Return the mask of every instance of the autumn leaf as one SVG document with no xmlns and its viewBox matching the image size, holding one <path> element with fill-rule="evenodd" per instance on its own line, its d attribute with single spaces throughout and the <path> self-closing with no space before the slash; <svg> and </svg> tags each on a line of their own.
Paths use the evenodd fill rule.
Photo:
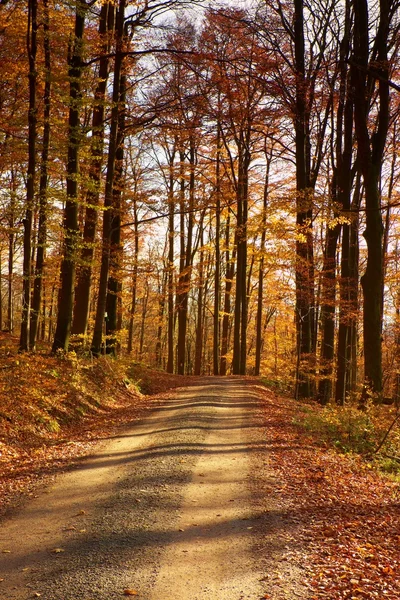
<svg viewBox="0 0 400 600">
<path fill-rule="evenodd" d="M 132 589 L 125 589 L 124 591 L 124 595 L 127 596 L 138 596 L 139 594 L 136 590 Z"/>
</svg>

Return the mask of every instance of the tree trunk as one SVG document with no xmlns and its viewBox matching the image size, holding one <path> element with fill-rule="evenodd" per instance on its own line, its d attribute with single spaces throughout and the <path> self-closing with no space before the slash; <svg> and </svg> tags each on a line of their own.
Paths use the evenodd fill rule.
<svg viewBox="0 0 400 600">
<path fill-rule="evenodd" d="M 313 242 L 311 226 L 312 220 L 312 190 L 310 186 L 310 166 L 308 121 L 306 99 L 305 56 L 303 0 L 294 0 L 294 18 L 296 90 L 295 139 L 296 163 L 296 224 L 299 235 L 296 242 L 296 313 L 297 351 L 299 362 L 295 394 L 296 398 L 304 398 L 313 396 L 314 392 L 315 347 L 314 340 L 315 336 L 314 325 L 314 283 Z"/>
<path fill-rule="evenodd" d="M 225 278 L 224 308 L 222 322 L 221 345 L 220 370 L 220 375 L 227 375 L 227 356 L 229 344 L 229 330 L 231 315 L 231 293 L 235 269 L 235 256 L 230 256 L 229 246 L 230 242 L 230 219 L 228 214 L 225 229 L 225 267 L 226 271 Z"/>
<path fill-rule="evenodd" d="M 44 104 L 44 120 L 40 174 L 39 193 L 39 214 L 36 263 L 33 290 L 32 307 L 30 327 L 30 349 L 35 350 L 38 329 L 38 324 L 41 307 L 44 272 L 45 253 L 47 236 L 47 199 L 48 169 L 47 165 L 49 156 L 50 132 L 51 90 L 51 55 L 49 31 L 49 19 L 48 0 L 43 0 L 44 12 L 43 20 L 44 36 L 45 80 L 44 96 L 43 100 Z"/>
<path fill-rule="evenodd" d="M 59 349 L 68 350 L 73 309 L 76 262 L 76 256 L 79 233 L 78 218 L 78 185 L 79 163 L 79 149 L 81 141 L 80 120 L 81 86 L 83 37 L 87 7 L 86 3 L 82 0 L 77 3 L 76 11 L 74 39 L 72 43 L 72 50 L 69 62 L 70 96 L 68 141 L 67 176 L 67 195 L 64 212 L 64 244 L 61 268 L 61 287 L 59 295 L 57 323 L 52 349 L 53 354 Z"/>
<path fill-rule="evenodd" d="M 32 241 L 32 219 L 34 203 L 36 160 L 36 140 L 37 118 L 36 96 L 37 90 L 37 67 L 36 63 L 37 49 L 37 0 L 29 0 L 28 8 L 27 48 L 29 63 L 29 72 L 28 76 L 29 86 L 28 136 L 28 161 L 26 191 L 26 208 L 25 217 L 23 221 L 24 227 L 23 256 L 23 285 L 21 326 L 19 350 L 24 351 L 29 350 L 29 334 L 31 299 L 31 263 Z"/>
<path fill-rule="evenodd" d="M 216 217 L 215 238 L 215 264 L 214 287 L 214 305 L 213 328 L 213 375 L 219 375 L 219 355 L 220 349 L 219 345 L 220 339 L 220 267 L 220 240 L 221 218 L 221 176 L 220 172 L 221 162 L 220 149 L 221 141 L 220 126 L 218 122 L 217 127 L 217 136 L 216 171 L 215 196 L 216 202 L 215 213 Z"/>
<path fill-rule="evenodd" d="M 128 354 L 131 354 L 133 349 L 133 337 L 135 313 L 136 309 L 137 285 L 138 268 L 139 248 L 138 217 L 137 208 L 137 202 L 135 197 L 133 201 L 134 203 L 134 246 L 133 267 L 132 278 L 131 301 L 131 305 L 129 322 L 127 350 Z"/>
<path fill-rule="evenodd" d="M 80 258 L 80 264 L 77 274 L 77 280 L 75 290 L 75 302 L 71 334 L 86 336 L 89 313 L 92 279 L 92 266 L 96 233 L 97 228 L 101 173 L 103 158 L 105 98 L 108 77 L 110 42 L 110 34 L 114 24 L 115 9 L 111 2 L 105 2 L 101 7 L 99 26 L 99 35 L 103 40 L 99 64 L 98 83 L 95 91 L 92 121 L 91 160 L 89 167 L 89 175 L 90 187 L 86 193 L 85 221 L 83 235 L 83 245 Z"/>
<path fill-rule="evenodd" d="M 195 358 L 194 375 L 200 375 L 202 366 L 203 340 L 203 313 L 204 281 L 204 241 L 203 228 L 201 232 L 200 244 L 199 271 L 197 311 L 196 336 L 195 347 Z M 214 368 L 215 366 L 215 355 L 214 357 Z"/>
<path fill-rule="evenodd" d="M 364 370 L 365 388 L 379 395 L 382 391 L 382 352 L 381 337 L 382 329 L 383 261 L 382 243 L 383 239 L 383 227 L 380 209 L 380 186 L 381 172 L 389 122 L 389 83 L 388 42 L 390 14 L 390 2 L 382 0 L 379 5 L 379 22 L 375 42 L 376 56 L 373 57 L 373 71 L 377 73 L 378 83 L 377 124 L 374 134 L 370 136 L 368 126 L 370 107 L 370 95 L 371 83 L 366 76 L 369 70 L 369 24 L 367 0 L 354 0 L 354 59 L 352 63 L 352 79 L 357 109 L 354 114 L 354 118 L 360 164 L 364 180 L 366 211 L 366 227 L 363 234 L 367 244 L 367 265 L 361 280 L 364 302 L 363 323 L 364 345 Z"/>
<path fill-rule="evenodd" d="M 246 374 L 247 346 L 247 313 L 248 307 L 246 270 L 247 272 L 247 228 L 248 206 L 248 170 L 250 162 L 250 156 L 244 144 L 239 148 L 238 171 L 237 196 L 237 221 L 235 234 L 237 250 L 236 280 L 235 297 L 234 322 L 234 341 L 232 370 L 233 374 Z"/>
<path fill-rule="evenodd" d="M 111 216 L 110 245 L 110 274 L 108 282 L 108 288 L 106 304 L 107 319 L 106 322 L 106 332 L 107 336 L 106 341 L 107 353 L 116 354 L 118 345 L 117 335 L 118 327 L 118 308 L 122 290 L 121 275 L 122 257 L 121 234 L 121 198 L 124 185 L 124 163 L 125 112 L 126 90 L 126 77 L 122 72 L 121 76 L 120 89 L 117 142 L 113 194 L 113 203 Z"/>
<path fill-rule="evenodd" d="M 114 68 L 113 93 L 112 99 L 113 103 L 111 118 L 106 176 L 102 242 L 101 264 L 96 313 L 91 349 L 94 356 L 99 356 L 102 348 L 104 325 L 105 316 L 110 262 L 110 251 L 112 228 L 112 212 L 115 169 L 117 149 L 120 106 L 120 89 L 122 69 L 124 55 L 122 50 L 123 45 L 125 9 L 126 1 L 120 0 L 119 2 L 116 20 L 116 50 Z"/>
<path fill-rule="evenodd" d="M 170 156 L 169 169 L 169 188 L 168 193 L 169 197 L 168 208 L 169 215 L 168 220 L 168 298 L 168 346 L 167 369 L 168 373 L 174 373 L 174 238 L 175 234 L 174 215 L 175 210 L 174 193 L 174 175 L 173 171 L 175 155 L 175 148 Z"/>
<path fill-rule="evenodd" d="M 8 286 L 7 299 L 8 297 L 7 306 L 7 322 L 6 329 L 12 334 L 14 330 L 14 265 L 15 243 L 15 221 L 16 199 L 17 185 L 14 171 L 12 168 L 11 173 L 11 185 L 10 202 L 8 220 L 9 233 L 8 236 Z"/>
<path fill-rule="evenodd" d="M 268 204 L 269 186 L 269 179 L 272 156 L 272 152 L 268 154 L 265 151 L 266 165 L 266 169 L 264 185 L 263 200 L 263 210 L 261 220 L 261 228 L 260 255 L 258 279 L 257 310 L 256 323 L 256 345 L 255 368 L 255 375 L 260 376 L 262 341 L 262 326 L 263 304 L 263 293 L 264 271 L 264 260 L 266 233 L 266 216 Z"/>
<path fill-rule="evenodd" d="M 192 265 L 192 247 L 194 216 L 193 217 L 194 199 L 195 173 L 195 151 L 193 138 L 191 136 L 189 151 L 189 196 L 187 222 L 187 237 L 185 245 L 185 181 L 183 169 L 184 163 L 184 154 L 181 150 L 181 191 L 180 195 L 181 229 L 180 233 L 181 245 L 180 250 L 181 254 L 180 263 L 180 270 L 178 282 L 177 302 L 178 318 L 177 368 L 178 374 L 185 375 L 186 340 L 188 309 L 188 303 Z"/>
</svg>

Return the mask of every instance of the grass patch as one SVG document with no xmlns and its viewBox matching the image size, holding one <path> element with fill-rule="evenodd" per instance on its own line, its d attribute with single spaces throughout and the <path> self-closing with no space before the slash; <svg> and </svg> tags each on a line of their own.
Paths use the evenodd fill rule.
<svg viewBox="0 0 400 600">
<path fill-rule="evenodd" d="M 374 462 L 381 471 L 400 477 L 400 422 L 398 408 L 378 405 L 371 402 L 361 411 L 354 403 L 349 403 L 344 406 L 338 406 L 332 403 L 323 408 L 318 405 L 299 405 L 295 423 L 322 443 L 331 446 L 344 453 L 357 453 Z"/>
</svg>

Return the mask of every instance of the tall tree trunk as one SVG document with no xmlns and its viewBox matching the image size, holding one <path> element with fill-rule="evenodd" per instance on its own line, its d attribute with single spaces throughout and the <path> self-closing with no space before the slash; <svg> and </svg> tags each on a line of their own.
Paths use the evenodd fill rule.
<svg viewBox="0 0 400 600">
<path fill-rule="evenodd" d="M 244 144 L 239 148 L 238 171 L 237 196 L 237 220 L 235 238 L 236 238 L 237 254 L 235 299 L 234 320 L 234 341 L 232 370 L 233 374 L 246 374 L 247 346 L 247 314 L 248 306 L 246 285 L 247 283 L 246 273 L 247 269 L 247 228 L 248 206 L 248 170 L 250 163 L 250 156 L 248 151 Z"/>
<path fill-rule="evenodd" d="M 66 191 L 67 195 L 64 212 L 64 240 L 63 255 L 61 265 L 61 287 L 59 295 L 57 323 L 52 349 L 53 354 L 59 349 L 68 350 L 73 310 L 76 261 L 76 256 L 79 233 L 78 216 L 78 185 L 79 163 L 79 149 L 81 141 L 80 118 L 81 88 L 83 37 L 87 7 L 86 2 L 79 0 L 76 7 L 75 30 L 69 62 L 70 97 L 68 138 L 67 179 Z"/>
<path fill-rule="evenodd" d="M 148 299 L 149 295 L 149 289 L 148 280 L 145 280 L 144 285 L 144 292 L 142 298 L 142 306 L 141 323 L 139 341 L 139 358 L 140 362 L 143 358 L 144 346 L 145 324 L 147 312 Z"/>
<path fill-rule="evenodd" d="M 216 202 L 215 213 L 216 217 L 215 238 L 215 264 L 214 287 L 214 305 L 213 328 L 213 375 L 219 375 L 220 327 L 220 240 L 221 218 L 221 175 L 220 171 L 221 165 L 221 157 L 220 152 L 221 140 L 220 125 L 218 122 L 217 127 L 217 136 L 216 169 L 215 176 L 216 180 L 215 187 L 215 196 Z"/>
<path fill-rule="evenodd" d="M 272 156 L 272 151 L 268 154 L 266 150 L 265 154 L 266 162 L 266 169 L 263 196 L 263 209 L 261 221 L 261 228 L 260 255 L 258 279 L 257 310 L 256 323 L 256 345 L 255 368 L 255 375 L 260 376 L 262 341 L 262 327 L 263 305 L 263 293 L 264 271 L 264 260 L 266 233 L 266 216 L 268 204 L 270 171 Z"/>
<path fill-rule="evenodd" d="M 174 373 L 174 242 L 175 232 L 174 215 L 175 211 L 174 190 L 174 170 L 175 150 L 174 148 L 169 158 L 169 173 L 168 206 L 168 268 L 168 281 L 167 285 L 168 293 L 168 328 L 167 373 Z"/>
<path fill-rule="evenodd" d="M 92 266 L 98 217 L 98 208 L 100 193 L 101 172 L 103 161 L 104 130 L 105 97 L 107 86 L 109 65 L 110 35 L 114 25 L 115 8 L 111 2 L 104 2 L 101 9 L 99 24 L 99 34 L 102 40 L 101 53 L 99 63 L 98 81 L 94 96 L 94 103 L 92 121 L 91 156 L 89 168 L 89 177 L 90 185 L 86 195 L 85 221 L 83 235 L 83 245 L 80 258 L 80 265 L 77 272 L 77 280 L 75 290 L 75 302 L 71 333 L 77 335 L 85 336 L 88 322 L 92 279 Z"/>
<path fill-rule="evenodd" d="M 7 330 L 12 334 L 14 330 L 14 266 L 15 244 L 15 218 L 16 204 L 17 184 L 14 170 L 11 168 L 11 178 L 10 201 L 8 219 L 9 234 L 8 235 L 8 284 L 7 299 Z"/>
<path fill-rule="evenodd" d="M 120 89 L 123 60 L 124 56 L 123 51 L 124 23 L 126 0 L 119 0 L 116 21 L 116 49 L 114 67 L 113 92 L 113 106 L 111 116 L 106 179 L 103 221 L 102 244 L 101 263 L 97 302 L 95 322 L 91 349 L 94 356 L 99 356 L 101 352 L 105 317 L 110 261 L 110 251 L 112 228 L 112 212 L 115 169 L 118 144 L 118 132 L 120 108 Z"/>
<path fill-rule="evenodd" d="M 123 72 L 121 76 L 120 89 L 117 142 L 114 183 L 113 190 L 113 202 L 111 218 L 110 243 L 110 274 L 108 282 L 108 287 L 106 305 L 107 318 L 106 323 L 106 331 L 107 337 L 106 341 L 107 353 L 116 354 L 118 343 L 117 337 L 118 325 L 118 308 L 122 289 L 121 276 L 122 256 L 121 233 L 121 200 L 124 183 L 124 153 L 125 119 L 126 83 L 126 77 Z"/>
<path fill-rule="evenodd" d="M 29 350 L 29 334 L 31 299 L 31 263 L 32 241 L 32 220 L 34 203 L 36 160 L 36 140 L 37 118 L 36 96 L 37 90 L 37 67 L 36 63 L 37 51 L 37 0 L 29 0 L 28 8 L 27 48 L 29 63 L 29 72 L 28 76 L 29 86 L 28 134 L 28 161 L 26 191 L 26 206 L 25 217 L 23 221 L 24 227 L 23 256 L 23 285 L 21 326 L 19 347 L 21 352 Z"/>
<path fill-rule="evenodd" d="M 161 368 L 163 364 L 162 339 L 163 335 L 163 321 L 165 310 L 165 306 L 167 294 L 167 284 L 168 270 L 164 268 L 161 285 L 159 285 L 158 320 L 157 334 L 155 351 L 156 365 L 159 368 Z"/>
<path fill-rule="evenodd" d="M 312 397 L 314 393 L 314 375 L 315 363 L 314 340 L 315 336 L 314 327 L 314 283 L 313 242 L 311 226 L 312 220 L 312 191 L 310 183 L 309 129 L 308 124 L 305 71 L 305 50 L 303 0 L 294 0 L 294 18 L 296 90 L 295 139 L 296 163 L 296 226 L 299 234 L 296 243 L 296 314 L 297 352 L 299 361 L 295 397 L 300 398 Z"/>
<path fill-rule="evenodd" d="M 346 0 L 345 9 L 344 33 L 340 46 L 339 71 L 339 98 L 337 107 L 335 153 L 331 190 L 332 190 L 333 218 L 339 216 L 335 207 L 339 205 L 345 215 L 350 209 L 350 198 L 352 183 L 353 123 L 353 101 L 348 73 L 348 61 L 350 49 L 350 29 L 351 25 L 350 2 Z M 319 383 L 318 400 L 323 405 L 327 404 L 332 395 L 333 381 L 335 329 L 335 315 L 337 276 L 336 277 L 337 266 L 336 262 L 337 246 L 342 226 L 339 222 L 334 227 L 328 226 L 326 234 L 326 244 L 322 277 L 322 293 L 323 303 L 321 313 L 321 325 L 322 335 L 320 363 L 321 378 Z M 345 298 L 344 282 L 348 276 L 346 272 L 348 251 L 348 228 L 343 235 L 342 254 L 342 268 L 342 274 L 340 282 L 340 292 L 339 319 L 347 309 Z M 347 222 L 344 227 L 348 227 Z"/>
<path fill-rule="evenodd" d="M 222 322 L 221 343 L 220 371 L 220 375 L 227 375 L 227 359 L 229 336 L 229 330 L 231 315 L 231 294 L 235 268 L 235 254 L 231 257 L 229 248 L 230 240 L 230 217 L 228 215 L 225 227 L 225 281 L 224 306 Z"/>
<path fill-rule="evenodd" d="M 180 196 L 181 228 L 180 234 L 181 244 L 180 250 L 181 252 L 177 299 L 178 319 L 177 369 L 178 374 L 185 375 L 186 340 L 188 309 L 188 303 L 192 264 L 193 225 L 194 221 L 193 211 L 194 207 L 195 169 L 195 151 L 193 138 L 191 136 L 189 148 L 189 194 L 187 222 L 187 237 L 185 245 L 185 182 L 183 169 L 184 165 L 184 154 L 182 150 L 180 158 L 181 162 L 181 192 Z"/>
<path fill-rule="evenodd" d="M 369 133 L 368 126 L 370 107 L 370 82 L 367 77 L 369 69 L 369 24 L 367 0 L 354 0 L 354 58 L 352 62 L 352 79 L 357 109 L 354 114 L 355 127 L 361 168 L 364 181 L 366 209 L 366 227 L 363 235 L 367 244 L 367 265 L 361 280 L 364 301 L 363 324 L 364 346 L 364 369 L 365 389 L 370 389 L 378 395 L 382 393 L 382 347 L 381 343 L 382 321 L 383 255 L 382 251 L 383 227 L 380 209 L 380 186 L 381 172 L 389 122 L 389 81 L 388 44 L 390 13 L 390 0 L 381 0 L 379 7 L 379 22 L 375 42 L 376 54 L 373 58 L 373 70 L 378 76 L 377 127 L 372 137 Z"/>
<path fill-rule="evenodd" d="M 134 244 L 133 267 L 132 277 L 131 300 L 131 304 L 129 321 L 128 338 L 127 350 L 128 354 L 131 354 L 133 349 L 133 341 L 134 323 L 136 307 L 137 289 L 138 266 L 139 252 L 139 242 L 138 221 L 137 200 L 135 196 L 133 201 L 134 205 L 133 207 L 134 217 Z"/>
<path fill-rule="evenodd" d="M 33 290 L 32 307 L 30 327 L 30 349 L 35 350 L 38 328 L 38 324 L 41 307 L 44 271 L 45 253 L 47 234 L 47 196 L 48 174 L 48 161 L 49 155 L 50 133 L 51 91 L 51 55 L 49 29 L 49 19 L 48 0 L 43 0 L 44 55 L 45 63 L 45 84 L 43 101 L 44 105 L 44 119 L 39 190 L 39 214 L 37 244 L 37 250 Z"/>
<path fill-rule="evenodd" d="M 202 228 L 200 235 L 200 243 L 199 272 L 198 290 L 197 313 L 196 333 L 195 350 L 195 358 L 194 375 L 201 375 L 203 346 L 203 316 L 204 294 L 204 233 Z"/>
</svg>

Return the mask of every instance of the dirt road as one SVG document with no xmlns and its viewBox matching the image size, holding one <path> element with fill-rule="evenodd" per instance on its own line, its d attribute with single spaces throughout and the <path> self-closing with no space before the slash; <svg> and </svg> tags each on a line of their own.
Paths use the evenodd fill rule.
<svg viewBox="0 0 400 600">
<path fill-rule="evenodd" d="M 158 408 L 108 442 L 99 445 L 94 456 L 81 462 L 71 471 L 62 475 L 49 487 L 43 490 L 20 511 L 0 525 L 0 596 L 2 600 L 26 600 L 32 598 L 47 600 L 113 600 L 130 594 L 144 600 L 256 600 L 260 598 L 289 599 L 304 597 L 296 567 L 280 563 L 282 542 L 279 537 L 279 507 L 269 505 L 268 490 L 274 483 L 269 470 L 262 413 L 257 389 L 237 379 L 210 379 L 202 385 L 177 391 Z M 285 578 L 285 584 L 274 588 L 264 575 L 278 568 Z"/>
</svg>

